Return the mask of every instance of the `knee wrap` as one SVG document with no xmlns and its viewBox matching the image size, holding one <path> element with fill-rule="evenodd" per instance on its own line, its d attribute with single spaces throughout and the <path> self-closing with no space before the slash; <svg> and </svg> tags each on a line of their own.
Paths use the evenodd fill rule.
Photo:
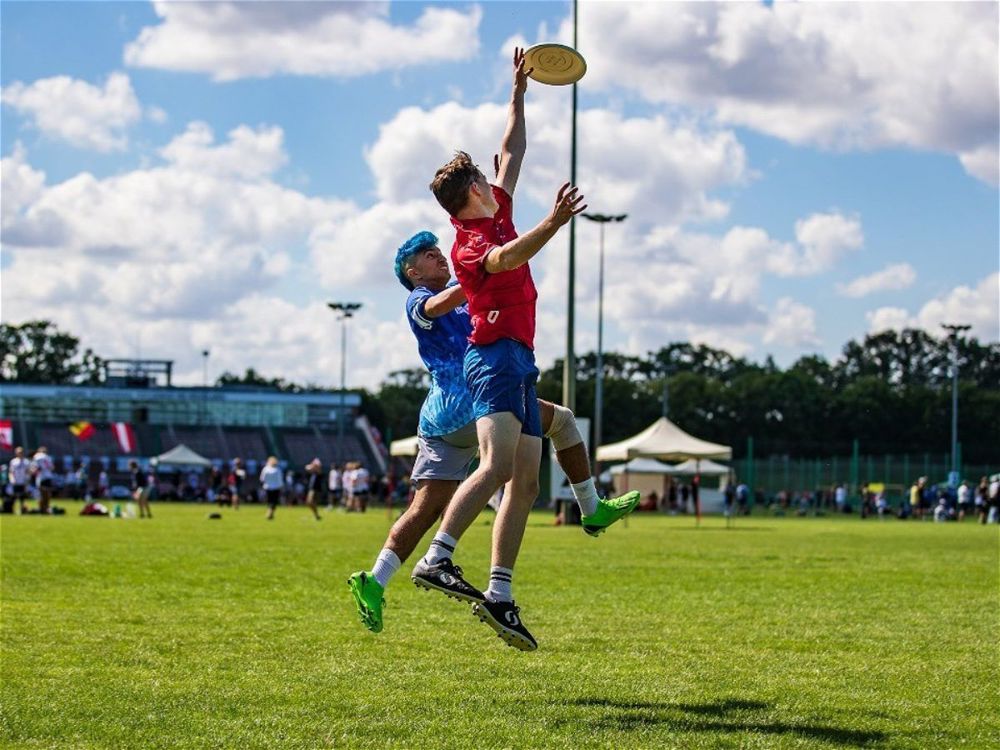
<svg viewBox="0 0 1000 750">
<path fill-rule="evenodd" d="M 575 446 L 583 441 L 577 426 L 576 420 L 572 411 L 565 407 L 557 404 L 554 407 L 554 414 L 551 425 L 545 436 L 550 439 L 555 450 L 558 451 Z"/>
</svg>

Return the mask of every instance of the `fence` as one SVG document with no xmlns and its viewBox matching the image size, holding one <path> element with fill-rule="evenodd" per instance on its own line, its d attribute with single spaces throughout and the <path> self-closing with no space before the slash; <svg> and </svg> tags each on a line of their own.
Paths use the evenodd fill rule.
<svg viewBox="0 0 1000 750">
<path fill-rule="evenodd" d="M 806 459 L 772 456 L 765 458 L 744 458 L 732 462 L 737 478 L 768 494 L 784 490 L 790 493 L 828 489 L 839 483 L 846 483 L 850 497 L 857 497 L 861 486 L 866 483 L 879 483 L 885 485 L 889 500 L 898 499 L 918 477 L 926 476 L 931 484 L 946 484 L 951 469 L 950 454 L 924 454 L 916 455 L 864 455 Z M 974 486 L 982 476 L 988 476 L 1000 470 L 1000 460 L 994 465 L 960 465 L 959 476 Z"/>
</svg>

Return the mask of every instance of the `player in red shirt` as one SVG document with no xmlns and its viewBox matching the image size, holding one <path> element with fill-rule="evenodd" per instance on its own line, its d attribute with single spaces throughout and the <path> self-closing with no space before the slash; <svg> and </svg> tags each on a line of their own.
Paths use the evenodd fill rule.
<svg viewBox="0 0 1000 750">
<path fill-rule="evenodd" d="M 456 275 L 466 295 L 473 329 L 465 359 L 465 375 L 472 398 L 479 443 L 480 466 L 458 489 L 426 556 L 417 563 L 411 576 L 415 582 L 476 603 L 473 611 L 509 644 L 522 650 L 534 650 L 538 645 L 521 620 L 511 592 L 513 568 L 522 541 L 526 520 L 537 496 L 542 434 L 535 389 L 538 372 L 534 359 L 535 307 L 537 296 L 528 263 L 568 220 L 586 208 L 577 188 L 567 183 L 560 188 L 552 211 L 535 227 L 519 237 L 512 219 L 512 198 L 526 148 L 524 98 L 527 82 L 523 49 L 514 53 L 514 80 L 508 121 L 500 153 L 496 185 L 491 186 L 467 153 L 461 151 L 436 173 L 430 189 L 451 217 L 457 232 L 451 255 Z M 501 486 L 505 493 L 494 525 L 490 585 L 482 599 L 467 595 L 471 588 L 451 561 L 457 541 Z M 616 518 L 599 524 L 603 528 L 632 509 L 634 502 L 627 501 L 612 511 Z"/>
</svg>

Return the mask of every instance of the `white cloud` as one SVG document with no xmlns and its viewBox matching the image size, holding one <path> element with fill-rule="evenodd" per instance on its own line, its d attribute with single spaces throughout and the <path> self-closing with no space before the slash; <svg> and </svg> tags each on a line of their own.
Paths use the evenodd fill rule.
<svg viewBox="0 0 1000 750">
<path fill-rule="evenodd" d="M 142 111 L 127 75 L 112 72 L 102 88 L 67 76 L 40 79 L 29 85 L 15 82 L 2 89 L 2 101 L 24 115 L 30 117 L 34 126 L 45 135 L 69 143 L 73 146 L 105 152 L 125 149 L 127 145 L 126 129 L 141 119 Z"/>
<path fill-rule="evenodd" d="M 746 126 L 792 142 L 847 149 L 901 146 L 956 154 L 969 174 L 996 185 L 998 181 L 998 6 L 994 3 L 756 3 L 588 3 L 580 9 L 580 45 L 590 64 L 583 86 L 604 90 L 629 88 L 651 102 L 689 105 L 714 114 L 721 122 Z"/>
<path fill-rule="evenodd" d="M 749 180 L 745 151 L 731 131 L 700 127 L 694 122 L 673 121 L 664 116 L 626 118 L 608 110 L 588 109 L 579 112 L 579 175 L 588 175 L 581 185 L 592 208 L 610 212 L 629 206 L 631 222 L 650 225 L 724 217 L 729 206 L 708 196 L 712 189 Z M 379 138 L 365 153 L 376 180 L 376 192 L 380 200 L 390 202 L 424 200 L 429 196 L 428 184 L 436 169 L 450 159 L 456 149 L 466 150 L 489 174 L 493 154 L 498 151 L 506 118 L 507 106 L 489 103 L 472 108 L 450 102 L 432 109 L 406 108 L 380 128 Z M 527 195 L 537 206 L 549 209 L 559 186 L 569 176 L 569 111 L 566 99 L 538 86 L 529 88 L 525 115 L 531 135 L 527 156 L 519 182 L 518 198 Z"/>
<path fill-rule="evenodd" d="M 983 340 L 992 341 L 1000 340 L 1000 273 L 992 273 L 985 277 L 974 287 L 961 285 L 925 303 L 915 315 L 910 315 L 907 310 L 897 307 L 882 307 L 867 313 L 870 332 L 876 332 L 888 329 L 897 330 L 908 327 L 922 328 L 935 335 L 941 335 L 941 324 L 968 324 L 972 326 L 971 334 Z"/>
<path fill-rule="evenodd" d="M 916 279 L 916 272 L 912 265 L 905 263 L 887 265 L 884 269 L 868 275 L 858 277 L 845 284 L 837 284 L 837 291 L 844 296 L 858 298 L 880 291 L 898 290 L 907 288 L 913 284 Z"/>
<path fill-rule="evenodd" d="M 346 3 L 223 2 L 203 3 L 155 2 L 154 8 L 162 23 L 142 29 L 137 39 L 126 46 L 123 58 L 128 65 L 207 74 L 220 81 L 285 74 L 351 77 L 443 61 L 469 60 L 478 52 L 478 29 L 483 11 L 477 6 L 462 10 L 431 6 L 425 9 L 411 26 L 393 25 L 389 19 L 389 6 L 386 2 Z"/>
<path fill-rule="evenodd" d="M 820 341 L 816 334 L 815 310 L 806 305 L 796 302 L 788 297 L 783 297 L 777 301 L 776 305 L 770 316 L 763 338 L 764 344 L 774 344 L 791 347 L 812 346 L 819 345 Z"/>
<path fill-rule="evenodd" d="M 213 130 L 204 122 L 195 122 L 189 124 L 185 132 L 176 137 L 158 152 L 164 159 L 180 168 L 201 173 L 252 179 L 270 175 L 288 161 L 283 146 L 283 130 L 276 126 L 263 126 L 254 130 L 243 124 L 229 132 L 229 142 L 221 146 L 215 145 Z"/>
</svg>

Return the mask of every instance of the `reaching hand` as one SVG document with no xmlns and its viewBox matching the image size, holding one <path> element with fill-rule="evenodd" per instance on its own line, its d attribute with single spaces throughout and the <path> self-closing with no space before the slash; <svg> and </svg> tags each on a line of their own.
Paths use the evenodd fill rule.
<svg viewBox="0 0 1000 750">
<path fill-rule="evenodd" d="M 525 70 L 525 49 L 516 47 L 514 52 L 513 63 L 514 72 L 513 87 L 513 91 L 514 95 L 522 95 L 526 91 L 528 75 L 533 71 L 533 67 Z"/>
<path fill-rule="evenodd" d="M 586 210 L 587 204 L 582 204 L 584 196 L 578 193 L 578 187 L 572 185 L 568 182 L 563 184 L 558 193 L 555 205 L 550 215 L 551 219 L 560 227 L 567 223 L 576 215 Z"/>
</svg>

